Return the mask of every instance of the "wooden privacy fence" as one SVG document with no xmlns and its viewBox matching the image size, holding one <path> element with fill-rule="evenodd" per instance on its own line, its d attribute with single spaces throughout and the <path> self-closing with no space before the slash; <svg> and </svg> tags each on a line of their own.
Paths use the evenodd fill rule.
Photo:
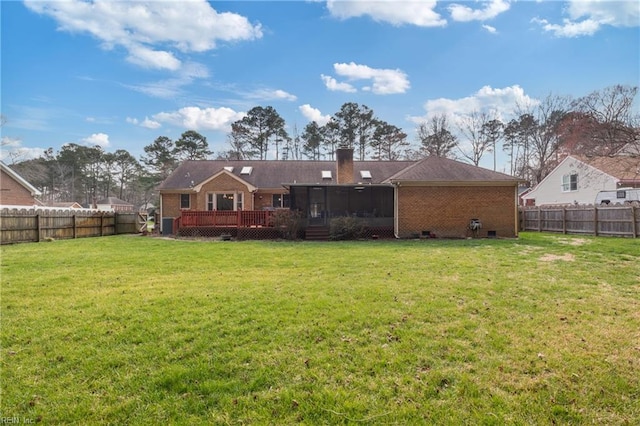
<svg viewBox="0 0 640 426">
<path fill-rule="evenodd" d="M 638 237 L 640 233 L 640 208 L 632 206 L 588 206 L 554 207 L 526 207 L 520 208 L 520 230 L 559 232 L 566 234 L 584 234 L 608 236 Z"/>
<path fill-rule="evenodd" d="M 109 212 L 74 210 L 15 209 L 3 208 L 0 212 L 0 244 L 8 244 L 26 242 L 37 242 L 50 239 L 65 239 L 106 236 L 110 235 L 145 232 L 146 228 L 146 216 L 133 212 L 122 213 L 118 212 Z"/>
</svg>

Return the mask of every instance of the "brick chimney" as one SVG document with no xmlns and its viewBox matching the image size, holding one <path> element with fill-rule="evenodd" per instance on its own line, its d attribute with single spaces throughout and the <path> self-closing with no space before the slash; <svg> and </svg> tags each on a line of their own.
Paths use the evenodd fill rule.
<svg viewBox="0 0 640 426">
<path fill-rule="evenodd" d="M 336 179 L 338 184 L 351 184 L 355 183 L 354 176 L 353 149 L 351 148 L 337 148 L 336 153 L 336 168 L 337 166 L 336 175 Z"/>
</svg>

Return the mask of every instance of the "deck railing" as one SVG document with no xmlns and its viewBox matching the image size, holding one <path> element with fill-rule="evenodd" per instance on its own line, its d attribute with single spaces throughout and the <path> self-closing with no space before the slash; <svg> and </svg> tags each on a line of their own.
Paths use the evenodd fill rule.
<svg viewBox="0 0 640 426">
<path fill-rule="evenodd" d="M 241 210 L 237 211 L 190 211 L 186 210 L 181 212 L 180 220 L 177 223 L 178 227 L 269 227 L 273 226 L 272 216 L 274 212 L 270 211 Z"/>
</svg>

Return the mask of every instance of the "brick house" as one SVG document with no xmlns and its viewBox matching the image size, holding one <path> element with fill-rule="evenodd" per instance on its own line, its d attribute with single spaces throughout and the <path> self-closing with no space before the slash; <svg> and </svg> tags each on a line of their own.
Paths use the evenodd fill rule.
<svg viewBox="0 0 640 426">
<path fill-rule="evenodd" d="M 386 229 L 397 238 L 409 238 L 418 236 L 463 237 L 470 235 L 469 223 L 473 219 L 478 219 L 482 224 L 477 236 L 517 237 L 517 189 L 519 180 L 510 176 L 445 158 L 429 157 L 419 161 L 353 161 L 353 149 L 337 149 L 335 161 L 274 161 L 242 160 L 234 161 L 216 160 L 185 161 L 159 186 L 161 226 L 173 218 L 179 227 L 187 223 L 196 226 L 213 226 L 221 220 L 228 226 L 264 226 L 267 222 L 258 213 L 250 217 L 250 212 L 270 212 L 281 209 L 299 211 L 304 221 L 303 227 L 328 227 L 333 218 L 347 216 L 359 217 L 369 228 Z"/>
<path fill-rule="evenodd" d="M 0 205 L 5 206 L 27 206 L 42 205 L 36 197 L 41 196 L 41 192 L 23 178 L 16 172 L 2 162 L 0 162 Z"/>
</svg>

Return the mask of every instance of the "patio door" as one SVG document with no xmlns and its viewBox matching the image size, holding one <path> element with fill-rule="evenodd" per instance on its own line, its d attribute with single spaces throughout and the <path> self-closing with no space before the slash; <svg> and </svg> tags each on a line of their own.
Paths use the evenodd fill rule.
<svg viewBox="0 0 640 426">
<path fill-rule="evenodd" d="M 243 210 L 243 200 L 242 193 L 207 193 L 207 210 L 232 211 L 239 210 Z"/>
<path fill-rule="evenodd" d="M 327 217 L 326 210 L 326 188 L 322 187 L 311 187 L 309 190 L 309 208 L 308 217 L 309 225 L 325 225 Z"/>
</svg>

